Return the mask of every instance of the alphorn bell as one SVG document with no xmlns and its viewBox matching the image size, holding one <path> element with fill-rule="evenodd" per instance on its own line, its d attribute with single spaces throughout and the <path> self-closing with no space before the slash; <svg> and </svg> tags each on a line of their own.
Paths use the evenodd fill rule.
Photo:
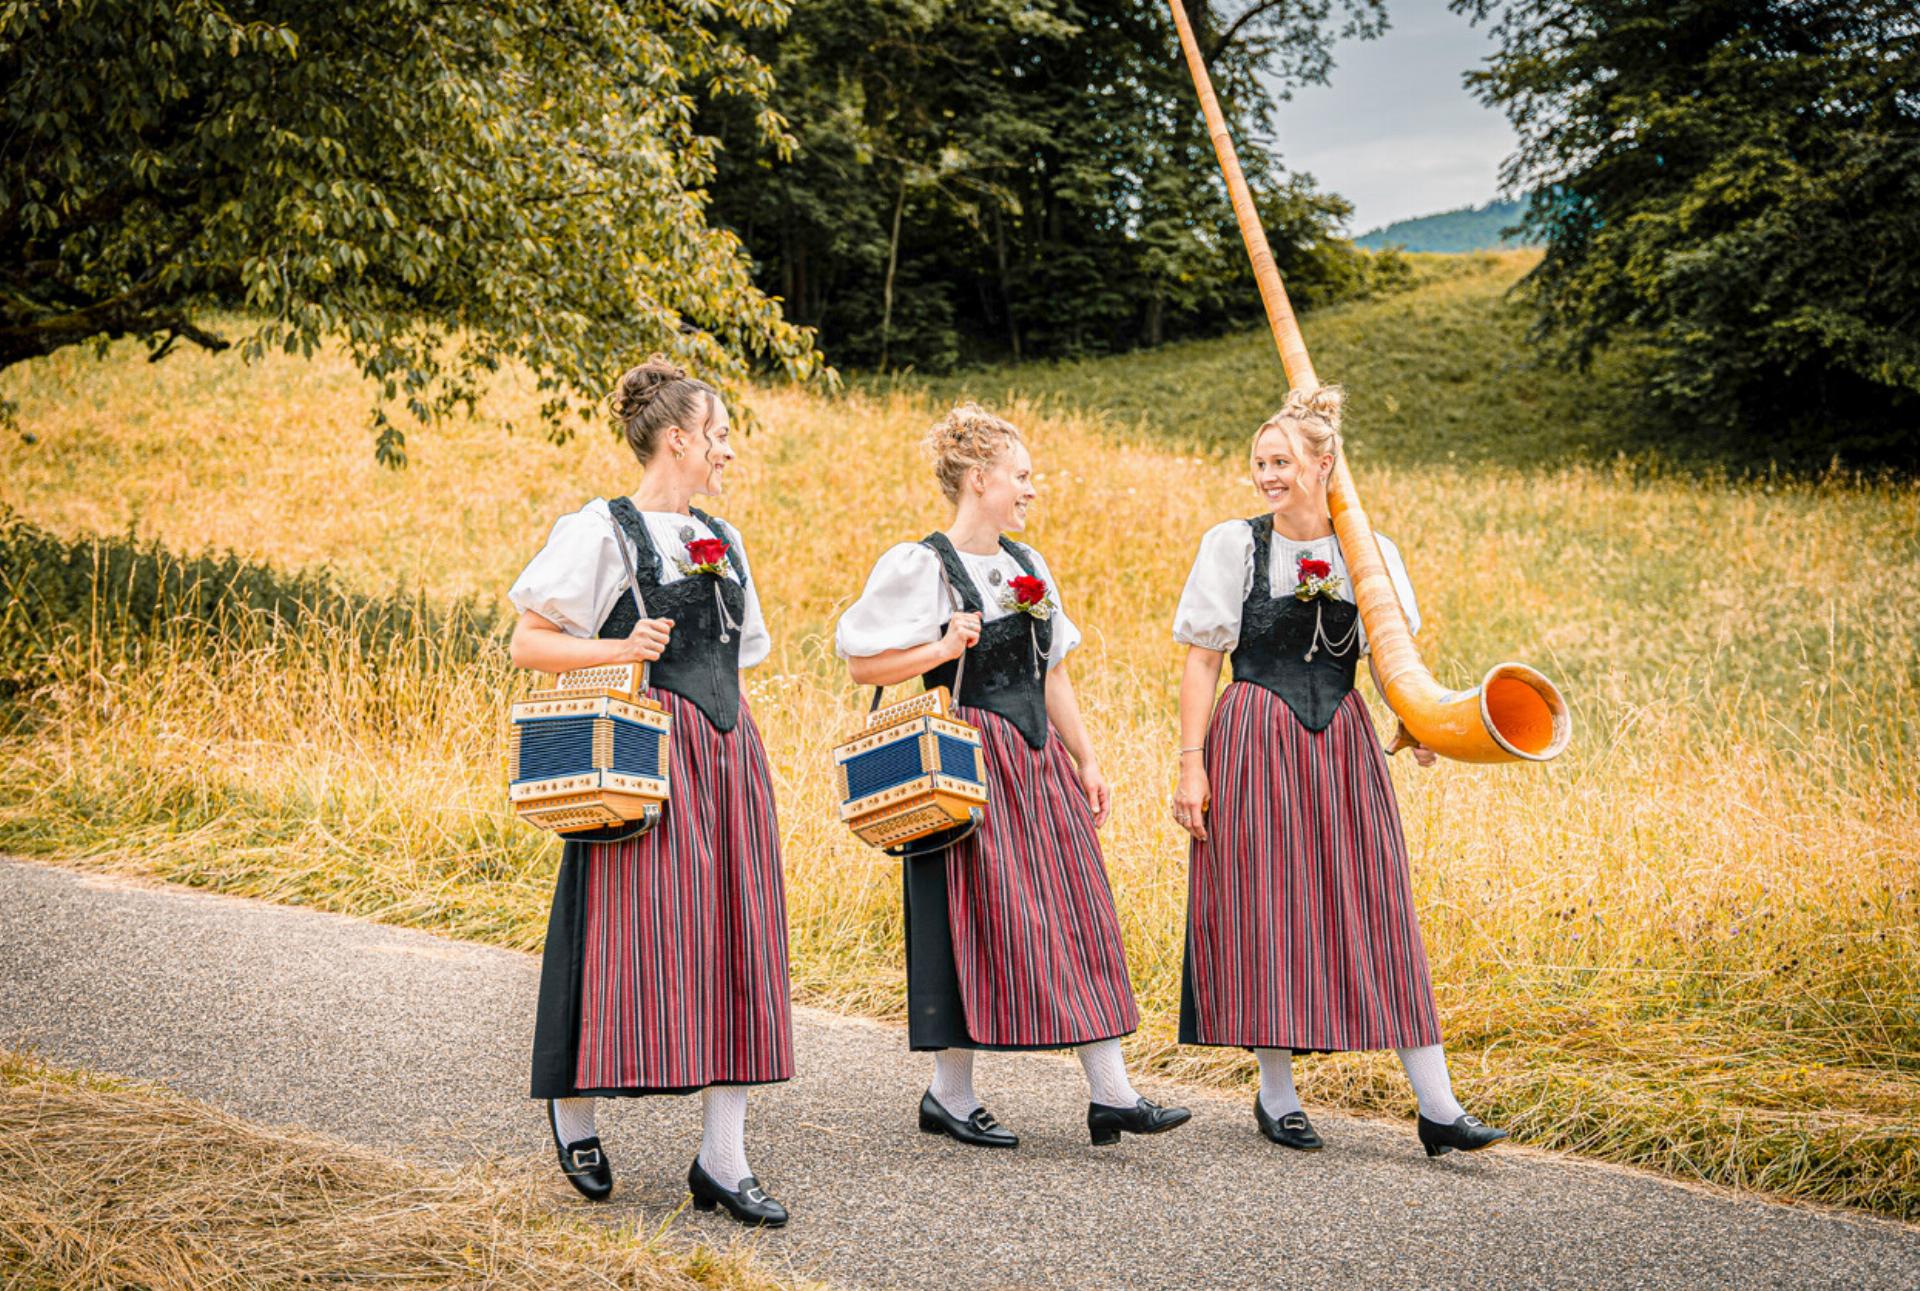
<svg viewBox="0 0 1920 1291">
<path fill-rule="evenodd" d="M 1514 661 L 1490 669 L 1476 688 L 1460 691 L 1443 689 L 1422 662 L 1367 517 L 1357 495 L 1343 450 L 1336 459 L 1328 488 L 1330 516 L 1353 583 L 1353 594 L 1386 698 L 1403 727 L 1390 752 L 1415 740 L 1438 754 L 1465 762 L 1547 761 L 1562 752 L 1571 738 L 1570 714 L 1558 690 L 1538 670 Z M 1319 385 L 1297 321 L 1279 275 L 1182 1 L 1168 0 L 1290 388 L 1311 390 Z"/>
</svg>

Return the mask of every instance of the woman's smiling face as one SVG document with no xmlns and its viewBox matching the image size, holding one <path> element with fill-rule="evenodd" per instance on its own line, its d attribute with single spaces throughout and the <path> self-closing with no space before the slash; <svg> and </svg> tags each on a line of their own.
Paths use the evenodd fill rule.
<svg viewBox="0 0 1920 1291">
<path fill-rule="evenodd" d="M 1037 497 L 1030 456 L 1024 444 L 1016 440 L 1011 442 L 997 455 L 991 468 L 977 471 L 984 484 L 977 495 L 978 505 L 1004 532 L 1016 532 L 1024 527 L 1031 504 Z"/>
<path fill-rule="evenodd" d="M 1285 426 L 1272 426 L 1258 434 L 1253 447 L 1251 474 L 1253 483 L 1273 511 L 1298 509 L 1325 504 L 1326 471 L 1331 467 L 1331 453 L 1318 461 L 1303 456 L 1297 437 Z"/>
<path fill-rule="evenodd" d="M 703 431 L 694 437 L 691 447 L 700 456 L 700 466 L 704 471 L 699 492 L 719 497 L 724 491 L 724 471 L 737 455 L 730 442 L 730 418 L 725 404 L 717 396 L 709 399 L 707 421 Z"/>
</svg>

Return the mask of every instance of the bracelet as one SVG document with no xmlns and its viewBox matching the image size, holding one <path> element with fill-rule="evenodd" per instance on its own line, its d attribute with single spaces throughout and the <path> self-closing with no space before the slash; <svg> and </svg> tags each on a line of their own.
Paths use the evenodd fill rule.
<svg viewBox="0 0 1920 1291">
<path fill-rule="evenodd" d="M 1200 746 L 1181 747 L 1178 752 L 1182 755 L 1189 752 L 1204 752 L 1204 745 Z"/>
</svg>

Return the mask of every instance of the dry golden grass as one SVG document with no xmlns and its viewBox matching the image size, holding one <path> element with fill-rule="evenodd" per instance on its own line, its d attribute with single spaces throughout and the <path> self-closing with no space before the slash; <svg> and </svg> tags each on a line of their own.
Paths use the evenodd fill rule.
<svg viewBox="0 0 1920 1291">
<path fill-rule="evenodd" d="M 1734 484 L 1634 465 L 1516 469 L 1370 460 L 1363 417 L 1352 432 L 1355 471 L 1376 523 L 1406 551 L 1426 619 L 1420 642 L 1438 674 L 1457 684 L 1504 658 L 1529 660 L 1560 682 L 1576 710 L 1574 750 L 1551 767 L 1394 766 L 1448 1043 L 1462 1100 L 1523 1138 L 1707 1179 L 1920 1218 L 1920 797 L 1913 791 L 1920 744 L 1920 489 L 1838 482 Z M 520 681 L 497 655 L 478 666 L 443 664 L 431 641 L 373 662 L 320 628 L 278 641 L 177 623 L 133 648 L 85 634 L 49 644 L 48 685 L 21 705 L 21 727 L 0 746 L 0 846 L 376 917 L 530 949 L 539 941 L 556 848 L 502 810 L 503 705 Z M 107 364 L 61 355 L 5 379 L 38 443 L 0 446 L 0 500 L 57 532 L 141 530 L 178 549 L 227 545 L 290 568 L 324 562 L 369 591 L 403 578 L 442 593 L 502 593 L 557 513 L 633 485 L 632 462 L 601 436 L 562 447 L 500 434 L 496 419 L 532 396 L 504 387 L 481 424 L 413 437 L 414 466 L 398 477 L 372 466 L 358 383 L 337 359 L 240 366 L 187 354 L 154 369 L 119 353 Z M 777 641 L 749 691 L 773 757 L 786 849 L 797 995 L 811 1002 L 892 1017 L 903 1003 L 897 873 L 835 823 L 826 756 L 859 704 L 831 650 L 831 624 L 883 547 L 945 520 L 915 443 L 929 409 L 903 393 L 834 402 L 767 390 L 724 512 L 742 527 Z M 1147 1025 L 1129 1044 L 1135 1059 L 1190 1078 L 1245 1081 L 1246 1055 L 1173 1045 L 1185 886 L 1185 837 L 1167 820 L 1178 658 L 1167 624 L 1198 535 L 1214 520 L 1257 510 L 1235 454 L 1120 441 L 1096 416 L 1012 407 L 1033 444 L 1043 498 L 1029 537 L 1048 555 L 1088 643 L 1072 664 L 1096 744 L 1120 796 L 1103 838 Z M 1307 1099 L 1408 1114 L 1412 1103 L 1389 1057 L 1359 1055 L 1302 1062 Z"/>
<path fill-rule="evenodd" d="M 551 1179 L 481 1167 L 439 1172 L 407 1167 L 366 1151 L 319 1137 L 259 1126 L 161 1089 L 49 1066 L 0 1050 L 0 1281 L 23 1290 L 90 1287 L 140 1287 L 160 1291 L 209 1291 L 216 1288 L 406 1283 L 411 1286 L 520 1288 L 599 1287 L 659 1291 L 771 1291 L 789 1285 L 758 1269 L 746 1255 L 664 1243 L 653 1234 L 563 1218 L 551 1206 Z"/>
</svg>

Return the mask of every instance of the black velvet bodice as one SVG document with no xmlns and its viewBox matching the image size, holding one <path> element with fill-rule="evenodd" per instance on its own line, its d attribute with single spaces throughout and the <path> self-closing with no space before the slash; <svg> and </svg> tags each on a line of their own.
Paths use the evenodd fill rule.
<svg viewBox="0 0 1920 1291">
<path fill-rule="evenodd" d="M 1355 632 L 1342 651 L 1333 651 L 1324 642 L 1348 639 L 1358 616 L 1357 606 L 1345 600 L 1300 600 L 1291 595 L 1273 596 L 1270 585 L 1272 516 L 1261 516 L 1249 521 L 1254 535 L 1252 586 L 1244 602 L 1238 644 L 1231 654 L 1233 680 L 1255 683 L 1278 695 L 1308 731 L 1322 731 L 1330 724 L 1343 699 L 1354 689 L 1360 646 Z M 1324 643 L 1314 650 L 1317 623 Z"/>
<path fill-rule="evenodd" d="M 675 622 L 662 656 L 649 665 L 649 684 L 690 700 L 717 731 L 730 732 L 737 724 L 739 712 L 739 657 L 742 629 L 724 622 L 715 586 L 734 625 L 744 623 L 747 573 L 728 530 L 700 510 L 689 511 L 728 544 L 728 558 L 740 581 L 702 573 L 666 584 L 660 583 L 661 560 L 643 517 L 628 498 L 618 498 L 609 504 L 616 522 L 638 551 L 635 573 L 649 618 L 668 618 Z M 598 630 L 599 638 L 625 638 L 640 618 L 631 596 L 621 595 Z"/>
<path fill-rule="evenodd" d="M 967 650 L 962 684 L 965 694 L 954 694 L 954 703 L 985 709 L 1010 721 L 1033 749 L 1045 748 L 1049 732 L 1045 696 L 1045 676 L 1052 638 L 1052 621 L 1016 612 L 984 624 L 978 642 Z M 971 575 L 949 539 L 937 531 L 923 540 L 940 558 L 949 583 L 966 612 L 981 613 L 984 608 Z M 922 675 L 926 687 L 952 686 L 958 661 L 948 660 Z M 1028 576 L 1038 576 L 1026 549 L 1003 536 L 999 542 Z"/>
</svg>

